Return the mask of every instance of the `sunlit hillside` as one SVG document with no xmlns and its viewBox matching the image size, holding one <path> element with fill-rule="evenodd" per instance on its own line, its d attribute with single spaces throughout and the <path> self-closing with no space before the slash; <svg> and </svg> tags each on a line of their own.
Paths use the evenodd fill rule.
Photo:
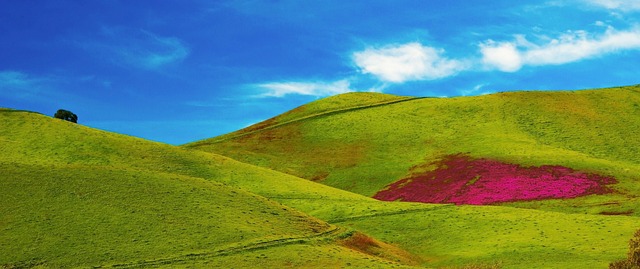
<svg viewBox="0 0 640 269">
<path fill-rule="evenodd" d="M 640 190 L 640 95 L 640 86 L 574 91 L 535 91 L 509 92 L 471 97 L 403 99 L 405 101 L 348 110 L 353 95 L 347 94 L 328 98 L 326 106 L 338 101 L 344 108 L 334 108 L 334 113 L 317 117 L 300 116 L 289 124 L 270 127 L 270 122 L 278 122 L 279 117 L 257 125 L 261 130 L 252 127 L 236 132 L 233 137 L 214 138 L 189 144 L 185 147 L 221 154 L 245 162 L 266 167 L 353 192 L 382 199 L 471 204 L 491 204 L 579 213 L 640 215 L 640 202 L 637 195 Z M 438 190 L 424 180 L 447 172 L 459 182 L 443 182 L 438 186 L 454 193 L 449 197 L 434 198 Z M 519 191 L 525 186 L 534 186 L 533 193 L 513 195 L 502 193 L 507 185 Z M 306 111 L 306 105 L 285 114 L 288 119 L 296 118 L 296 111 Z M 494 173 L 498 169 L 515 171 L 513 175 Z M 454 163 L 464 169 L 445 170 Z M 315 107 L 325 106 L 321 100 L 311 104 Z M 374 99 L 377 93 L 360 93 Z M 548 189 L 559 189 L 559 193 L 550 193 Z"/>
<path fill-rule="evenodd" d="M 259 190 L 264 196 L 285 197 L 293 193 L 311 198 L 328 196 L 343 199 L 363 199 L 367 198 L 322 186 L 310 187 L 310 182 L 208 153 L 188 151 L 171 146 L 101 131 L 34 113 L 2 109 L 0 113 L 0 206 L 0 268 L 46 267 L 106 267 L 187 266 L 191 264 L 217 264 L 223 267 L 253 267 L 258 261 L 269 260 L 263 267 L 281 267 L 293 265 L 315 267 L 354 265 L 366 266 L 400 266 L 405 262 L 393 255 L 381 256 L 353 250 L 348 242 L 355 232 L 335 226 L 269 199 L 252 193 L 245 189 Z M 297 255 L 281 254 L 281 249 L 289 249 Z"/>
</svg>

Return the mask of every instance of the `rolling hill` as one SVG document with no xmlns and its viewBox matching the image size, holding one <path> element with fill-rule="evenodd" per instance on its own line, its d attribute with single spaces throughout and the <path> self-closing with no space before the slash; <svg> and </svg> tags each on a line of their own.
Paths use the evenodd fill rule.
<svg viewBox="0 0 640 269">
<path fill-rule="evenodd" d="M 292 194 L 303 195 L 308 199 L 321 198 L 368 200 L 364 197 L 337 190 L 273 171 L 237 162 L 218 155 L 181 149 L 176 147 L 93 129 L 29 112 L 1 109 L 0 114 L 0 206 L 0 264 L 2 268 L 135 267 L 169 267 L 214 264 L 236 267 L 252 267 L 258 261 L 268 259 L 265 267 L 283 267 L 291 265 L 316 267 L 353 265 L 358 266 L 403 266 L 402 258 L 391 255 L 382 256 L 360 251 L 349 243 L 355 231 L 338 227 L 282 204 L 246 190 L 253 189 L 266 196 L 288 197 Z M 380 244 L 380 249 L 404 253 L 389 246 Z M 294 256 L 281 253 L 282 249 L 300 253 Z"/>
<path fill-rule="evenodd" d="M 640 226 L 637 198 L 639 169 L 637 147 L 639 88 L 633 87 L 571 92 L 521 92 L 458 98 L 418 98 L 369 93 L 350 93 L 319 100 L 264 122 L 230 134 L 177 147 L 89 128 L 30 112 L 0 109 L 0 231 L 0 268 L 136 267 L 143 268 L 528 268 L 602 268 L 626 255 L 628 240 Z M 448 194 L 433 201 L 429 182 L 438 182 L 436 191 Z M 379 200 L 407 200 L 418 192 L 416 203 Z M 513 193 L 528 184 L 535 187 L 530 190 Z"/>
<path fill-rule="evenodd" d="M 336 96 L 309 104 L 259 124 L 228 135 L 187 144 L 185 147 L 228 156 L 240 161 L 265 167 L 378 199 L 463 204 L 491 204 L 579 213 L 640 215 L 640 204 L 637 195 L 640 191 L 640 103 L 640 86 L 574 91 L 533 91 L 509 92 L 473 97 L 438 98 L 402 98 L 395 102 L 381 104 L 374 102 L 364 104 L 359 101 L 388 97 L 373 93 L 354 93 Z M 324 111 L 315 115 L 297 114 L 317 107 L 332 107 L 331 112 Z M 434 178 L 441 179 L 436 185 Z"/>
</svg>

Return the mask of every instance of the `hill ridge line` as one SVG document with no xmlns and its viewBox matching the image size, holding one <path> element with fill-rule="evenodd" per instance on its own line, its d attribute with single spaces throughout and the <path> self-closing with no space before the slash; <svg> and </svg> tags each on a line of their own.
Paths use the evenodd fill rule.
<svg viewBox="0 0 640 269">
<path fill-rule="evenodd" d="M 189 145 L 205 145 L 223 142 L 241 137 L 248 135 L 257 133 L 290 124 L 315 118 L 359 110 L 394 104 L 404 102 L 412 101 L 422 99 L 429 98 L 431 97 L 410 97 L 405 99 L 388 101 L 372 104 L 363 105 L 344 108 L 322 112 L 309 115 L 299 118 L 294 119 L 284 122 L 268 126 L 255 130 L 248 132 L 235 135 L 228 137 L 221 138 L 213 141 L 201 142 L 196 142 Z"/>
</svg>

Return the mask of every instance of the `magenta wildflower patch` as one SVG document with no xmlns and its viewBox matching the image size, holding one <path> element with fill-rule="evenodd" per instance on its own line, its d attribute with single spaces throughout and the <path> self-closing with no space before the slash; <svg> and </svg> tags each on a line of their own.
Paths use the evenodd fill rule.
<svg viewBox="0 0 640 269">
<path fill-rule="evenodd" d="M 437 168 L 429 172 L 412 176 L 392 183 L 385 189 L 377 193 L 374 198 L 381 200 L 392 201 L 396 200 L 431 203 L 448 203 L 482 205 L 504 202 L 548 199 L 571 198 L 593 194 L 602 194 L 612 192 L 604 185 L 618 183 L 614 178 L 576 171 L 570 168 L 558 166 L 523 167 L 515 164 L 509 164 L 487 159 L 475 159 L 462 155 L 451 155 L 436 163 Z"/>
</svg>

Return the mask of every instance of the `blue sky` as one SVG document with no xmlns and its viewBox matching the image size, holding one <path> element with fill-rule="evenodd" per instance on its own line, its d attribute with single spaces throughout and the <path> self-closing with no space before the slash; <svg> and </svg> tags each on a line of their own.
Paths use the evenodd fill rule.
<svg viewBox="0 0 640 269">
<path fill-rule="evenodd" d="M 312 1 L 288 0 L 208 1 L 204 0 L 154 1 L 64 1 L 0 1 L 0 107 L 29 110 L 51 115 L 61 107 L 79 115 L 79 123 L 97 128 L 173 144 L 181 144 L 230 132 L 271 117 L 308 102 L 331 95 L 352 91 L 371 91 L 414 96 L 447 96 L 476 95 L 502 91 L 579 89 L 640 84 L 640 0 L 462 1 L 352 1 L 334 0 Z"/>
</svg>

